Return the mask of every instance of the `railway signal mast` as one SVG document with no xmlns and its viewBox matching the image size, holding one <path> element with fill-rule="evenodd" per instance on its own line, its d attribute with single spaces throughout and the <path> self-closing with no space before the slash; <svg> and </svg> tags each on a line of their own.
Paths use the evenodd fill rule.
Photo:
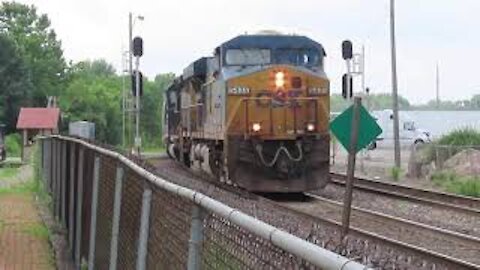
<svg viewBox="0 0 480 270">
<path fill-rule="evenodd" d="M 140 97 L 143 91 L 141 89 L 143 85 L 142 81 L 143 79 L 140 70 L 139 71 L 140 58 L 143 54 L 143 39 L 140 37 L 135 37 L 133 40 L 133 54 L 136 58 L 135 65 L 135 84 L 132 83 L 133 87 L 132 92 L 135 97 L 135 101 L 136 107 L 135 105 L 136 121 L 136 129 L 134 145 L 136 149 L 138 155 L 140 155 L 141 142 L 140 131 L 139 132 L 140 126 Z"/>
<path fill-rule="evenodd" d="M 342 80 L 342 94 L 343 98 L 351 100 L 354 96 L 353 89 L 353 76 L 362 76 L 362 93 L 366 95 L 367 94 L 367 89 L 365 86 L 365 51 L 363 46 L 361 53 L 353 53 L 353 46 L 351 41 L 347 40 L 342 43 L 342 56 L 346 63 L 347 69 L 347 73 L 343 75 Z"/>
</svg>

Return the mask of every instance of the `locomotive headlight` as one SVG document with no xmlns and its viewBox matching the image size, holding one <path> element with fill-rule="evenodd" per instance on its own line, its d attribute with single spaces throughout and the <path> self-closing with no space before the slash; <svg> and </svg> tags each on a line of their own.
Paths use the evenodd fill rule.
<svg viewBox="0 0 480 270">
<path fill-rule="evenodd" d="M 256 132 L 260 131 L 261 127 L 260 123 L 254 123 L 252 126 L 253 131 Z"/>
<path fill-rule="evenodd" d="M 277 72 L 275 75 L 275 84 L 277 88 L 283 88 L 285 84 L 285 76 L 284 72 Z"/>
<path fill-rule="evenodd" d="M 311 123 L 307 124 L 307 129 L 310 133 L 311 132 L 315 130 L 315 125 Z"/>
</svg>

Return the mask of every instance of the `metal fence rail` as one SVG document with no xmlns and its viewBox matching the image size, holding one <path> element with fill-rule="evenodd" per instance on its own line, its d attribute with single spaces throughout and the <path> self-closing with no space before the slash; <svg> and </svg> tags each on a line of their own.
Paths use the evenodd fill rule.
<svg viewBox="0 0 480 270">
<path fill-rule="evenodd" d="M 85 264 L 90 269 L 274 269 L 366 269 L 363 265 L 303 240 L 258 220 L 202 194 L 169 182 L 154 175 L 120 154 L 75 138 L 59 136 L 40 138 L 43 180 L 53 199 L 53 209 L 55 216 L 67 229 L 71 255 L 78 270 Z"/>
</svg>

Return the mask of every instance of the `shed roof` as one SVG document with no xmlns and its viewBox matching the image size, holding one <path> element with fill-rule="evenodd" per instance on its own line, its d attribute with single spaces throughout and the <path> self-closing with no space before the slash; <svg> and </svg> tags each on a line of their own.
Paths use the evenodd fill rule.
<svg viewBox="0 0 480 270">
<path fill-rule="evenodd" d="M 17 123 L 17 129 L 53 129 L 57 128 L 60 114 L 60 110 L 57 108 L 21 108 Z"/>
</svg>

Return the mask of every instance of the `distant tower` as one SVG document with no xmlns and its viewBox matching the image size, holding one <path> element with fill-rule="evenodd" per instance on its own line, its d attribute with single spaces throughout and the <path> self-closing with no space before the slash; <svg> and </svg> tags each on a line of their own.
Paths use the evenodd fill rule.
<svg viewBox="0 0 480 270">
<path fill-rule="evenodd" d="M 436 69 L 436 104 L 438 110 L 440 107 L 440 89 L 439 66 L 437 62 Z"/>
</svg>

